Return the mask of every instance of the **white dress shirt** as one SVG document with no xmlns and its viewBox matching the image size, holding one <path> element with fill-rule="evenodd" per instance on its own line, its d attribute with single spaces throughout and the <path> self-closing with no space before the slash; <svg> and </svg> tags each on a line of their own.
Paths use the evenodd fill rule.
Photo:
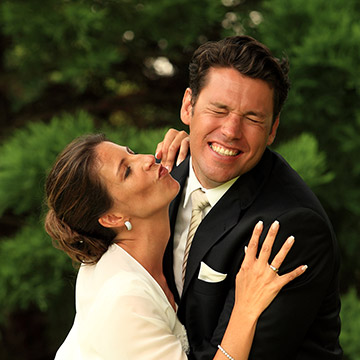
<svg viewBox="0 0 360 360">
<path fill-rule="evenodd" d="M 178 319 L 164 292 L 158 284 L 145 269 L 120 246 L 112 244 L 96 265 L 82 265 L 79 271 L 76 286 L 76 317 L 72 328 L 65 341 L 57 352 L 55 360 L 169 360 L 186 360 L 187 356 L 188 344 L 185 329 Z"/>
<path fill-rule="evenodd" d="M 206 189 L 201 185 L 194 172 L 192 166 L 192 160 L 190 156 L 189 167 L 189 175 L 184 187 L 178 211 L 174 232 L 174 258 L 173 265 L 175 281 L 179 295 L 181 296 L 183 288 L 182 277 L 182 267 L 188 230 L 191 218 L 192 208 L 191 197 L 191 193 L 195 190 L 200 188 L 205 192 L 210 205 L 203 210 L 203 219 L 211 209 L 227 191 L 238 178 L 237 177 L 215 188 L 210 189 Z"/>
</svg>

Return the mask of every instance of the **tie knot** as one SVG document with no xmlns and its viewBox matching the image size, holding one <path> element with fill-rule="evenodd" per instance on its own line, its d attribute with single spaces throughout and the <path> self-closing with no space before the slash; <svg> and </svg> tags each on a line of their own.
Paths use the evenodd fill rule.
<svg viewBox="0 0 360 360">
<path fill-rule="evenodd" d="M 200 189 L 196 189 L 198 190 L 193 191 L 191 195 L 192 203 L 192 209 L 195 210 L 201 211 L 205 209 L 206 207 L 210 205 L 205 193 Z"/>
</svg>

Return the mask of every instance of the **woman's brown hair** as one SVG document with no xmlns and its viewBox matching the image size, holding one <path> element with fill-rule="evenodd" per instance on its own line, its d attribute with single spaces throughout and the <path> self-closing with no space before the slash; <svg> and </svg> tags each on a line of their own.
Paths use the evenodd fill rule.
<svg viewBox="0 0 360 360">
<path fill-rule="evenodd" d="M 110 209 L 113 203 L 111 198 L 96 171 L 100 165 L 97 160 L 95 148 L 102 142 L 108 140 L 101 134 L 83 136 L 76 139 L 67 146 L 58 157 L 47 178 L 45 187 L 47 200 L 48 210 L 45 221 L 45 231 L 55 240 L 54 245 L 69 255 L 72 260 L 82 263 L 93 264 L 97 262 L 112 242 L 116 234 L 113 230 L 101 226 L 97 219 Z"/>
</svg>

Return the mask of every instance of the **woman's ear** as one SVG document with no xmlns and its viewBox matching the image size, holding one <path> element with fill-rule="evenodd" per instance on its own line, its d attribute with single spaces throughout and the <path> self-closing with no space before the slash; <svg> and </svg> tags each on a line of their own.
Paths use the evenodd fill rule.
<svg viewBox="0 0 360 360">
<path fill-rule="evenodd" d="M 190 88 L 187 88 L 185 92 L 183 97 L 182 104 L 180 112 L 180 116 L 182 121 L 185 125 L 190 125 L 190 123 L 192 116 L 193 112 L 192 101 L 192 93 Z"/>
<path fill-rule="evenodd" d="M 113 214 L 107 213 L 99 218 L 98 220 L 101 225 L 107 228 L 114 228 L 122 226 L 123 221 L 123 217 L 122 216 L 118 216 Z"/>
</svg>

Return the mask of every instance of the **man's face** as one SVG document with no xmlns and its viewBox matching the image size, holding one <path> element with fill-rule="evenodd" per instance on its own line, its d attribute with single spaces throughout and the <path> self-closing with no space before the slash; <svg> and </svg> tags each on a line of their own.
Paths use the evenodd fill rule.
<svg viewBox="0 0 360 360">
<path fill-rule="evenodd" d="M 190 127 L 190 147 L 194 171 L 201 184 L 206 188 L 213 188 L 251 170 L 260 160 L 265 150 L 267 145 L 271 145 L 274 140 L 279 122 L 278 117 L 272 126 L 273 110 L 273 90 L 265 81 L 244 76 L 236 70 L 231 68 L 211 68 L 207 76 L 207 81 L 200 93 L 194 108 L 191 104 L 191 90 L 187 89 L 184 95 L 181 111 L 181 120 Z"/>
</svg>

